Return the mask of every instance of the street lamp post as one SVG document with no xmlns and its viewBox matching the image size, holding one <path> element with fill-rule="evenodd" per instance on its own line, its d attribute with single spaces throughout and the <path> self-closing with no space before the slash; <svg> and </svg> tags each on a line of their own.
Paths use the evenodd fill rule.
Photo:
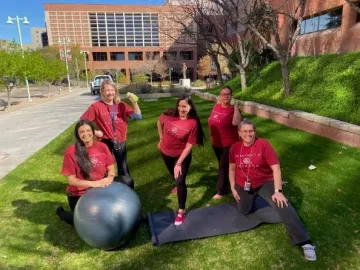
<svg viewBox="0 0 360 270">
<path fill-rule="evenodd" d="M 7 22 L 5 23 L 9 24 L 13 24 L 13 21 L 11 20 L 16 20 L 17 22 L 17 24 L 19 39 L 22 52 L 22 56 L 24 59 L 24 51 L 23 47 L 21 31 L 20 26 L 20 20 L 23 20 L 23 24 L 27 25 L 30 24 L 27 18 L 28 17 L 19 18 L 21 17 L 17 16 L 14 18 L 8 16 Z M 27 77 L 25 77 L 25 81 L 27 89 L 28 101 L 31 102 L 32 100 L 31 98 L 29 85 Z"/>
<path fill-rule="evenodd" d="M 87 64 L 87 58 L 86 56 L 88 55 L 88 51 L 85 50 L 81 50 L 83 51 L 79 51 L 84 55 L 85 66 L 86 80 L 86 85 L 88 89 L 89 86 L 88 79 Z"/>
<path fill-rule="evenodd" d="M 172 73 L 173 68 L 169 68 L 169 73 L 170 85 L 172 82 L 172 77 L 171 79 Z"/>
<path fill-rule="evenodd" d="M 71 90 L 71 85 L 69 71 L 68 62 L 67 47 L 67 43 L 71 42 L 69 38 L 62 37 L 64 38 L 59 38 L 58 43 L 62 44 L 64 48 L 64 53 L 66 66 L 67 72 L 68 86 L 69 92 L 73 92 Z"/>
</svg>

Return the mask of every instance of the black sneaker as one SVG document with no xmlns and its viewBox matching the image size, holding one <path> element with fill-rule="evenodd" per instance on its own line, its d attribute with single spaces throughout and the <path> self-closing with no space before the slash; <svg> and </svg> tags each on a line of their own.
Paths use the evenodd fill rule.
<svg viewBox="0 0 360 270">
<path fill-rule="evenodd" d="M 60 218 L 60 213 L 64 211 L 65 211 L 63 207 L 61 206 L 57 206 L 55 210 L 56 215 Z"/>
</svg>

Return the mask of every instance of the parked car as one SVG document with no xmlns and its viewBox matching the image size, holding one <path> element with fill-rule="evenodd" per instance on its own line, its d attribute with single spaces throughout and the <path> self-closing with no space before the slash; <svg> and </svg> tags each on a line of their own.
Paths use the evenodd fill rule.
<svg viewBox="0 0 360 270">
<path fill-rule="evenodd" d="M 107 79 L 113 81 L 112 77 L 109 75 L 96 75 L 91 83 L 91 93 L 92 95 L 99 94 L 100 92 L 100 87 L 103 81 Z"/>
</svg>

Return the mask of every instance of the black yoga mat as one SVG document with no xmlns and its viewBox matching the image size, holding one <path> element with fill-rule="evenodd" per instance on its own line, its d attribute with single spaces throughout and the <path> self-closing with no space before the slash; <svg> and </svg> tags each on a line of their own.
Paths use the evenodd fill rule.
<svg viewBox="0 0 360 270">
<path fill-rule="evenodd" d="M 270 207 L 268 203 L 258 195 L 252 213 L 246 216 L 239 213 L 235 203 L 226 203 L 197 209 L 187 212 L 184 223 L 179 226 L 173 224 L 175 219 L 176 213 L 171 211 L 156 213 L 148 213 L 148 221 L 152 236 L 152 241 L 153 245 L 158 246 L 167 243 L 208 237 L 239 232 L 249 230 L 257 226 L 262 223 L 280 223 L 281 219 L 274 209 Z"/>
</svg>

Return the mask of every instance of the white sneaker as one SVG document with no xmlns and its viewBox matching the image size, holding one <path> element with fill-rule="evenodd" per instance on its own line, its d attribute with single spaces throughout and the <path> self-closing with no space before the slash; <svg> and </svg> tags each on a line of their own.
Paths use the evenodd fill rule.
<svg viewBox="0 0 360 270">
<path fill-rule="evenodd" d="M 316 258 L 315 246 L 312 246 L 311 244 L 307 244 L 302 246 L 304 253 L 305 259 L 309 261 L 316 261 L 317 257 Z"/>
</svg>

